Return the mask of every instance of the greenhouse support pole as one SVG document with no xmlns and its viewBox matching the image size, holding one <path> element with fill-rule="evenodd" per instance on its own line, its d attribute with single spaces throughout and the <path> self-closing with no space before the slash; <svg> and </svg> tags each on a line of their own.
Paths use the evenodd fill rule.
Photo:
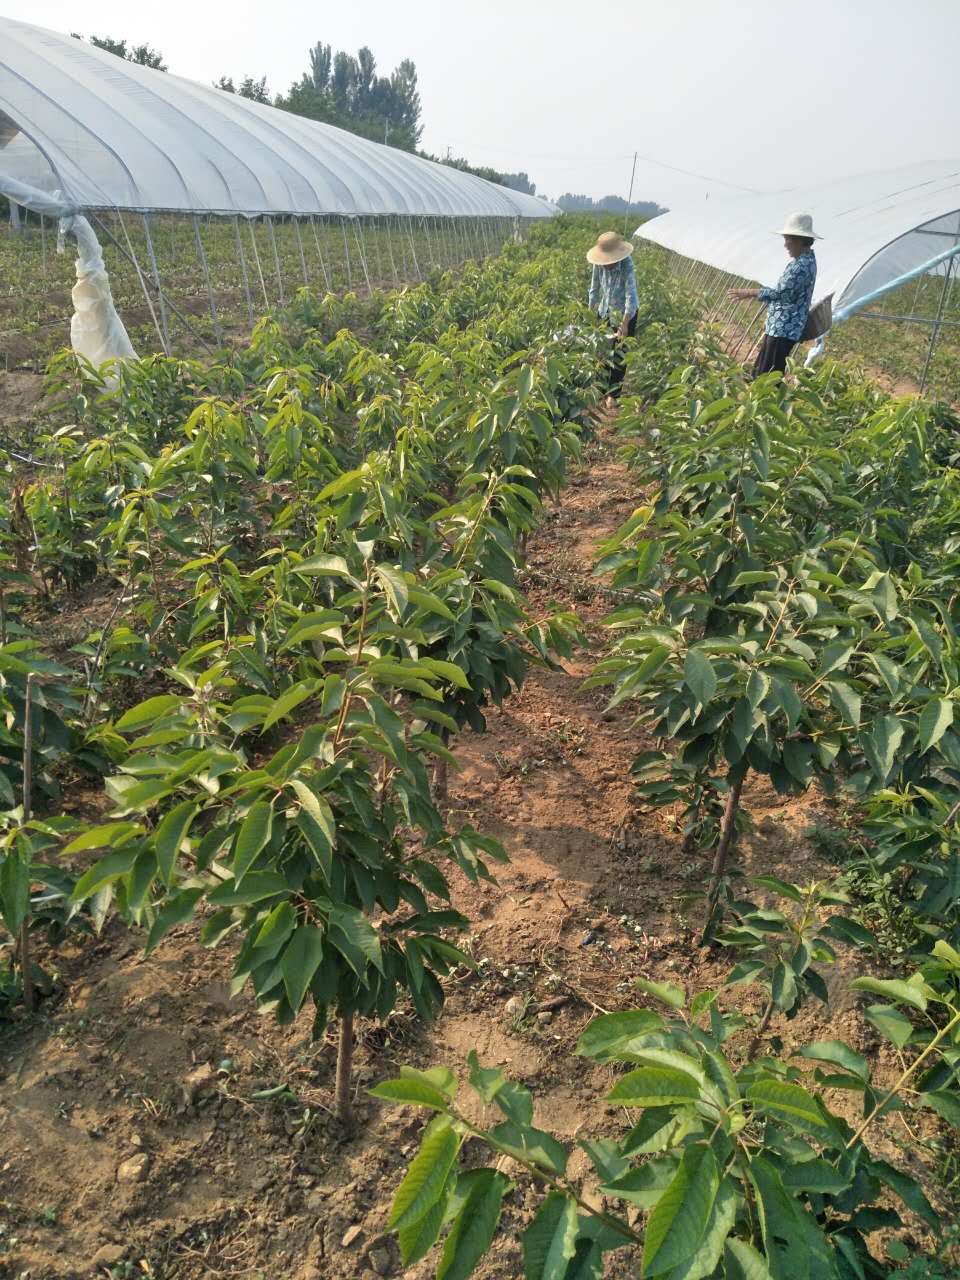
<svg viewBox="0 0 960 1280">
<path fill-rule="evenodd" d="M 249 225 L 250 236 L 259 278 L 263 294 L 265 308 L 269 311 L 270 305 L 264 277 L 255 232 L 255 220 L 250 220 Z"/>
<path fill-rule="evenodd" d="M 42 212 L 39 216 L 40 221 L 42 256 L 42 273 L 45 279 L 47 275 L 47 244 L 45 222 L 45 218 Z"/>
<path fill-rule="evenodd" d="M 370 279 L 364 248 L 364 243 L 362 226 L 359 219 L 355 219 L 353 226 L 354 233 L 357 243 L 360 256 L 360 260 L 369 295 L 372 296 L 373 291 Z"/>
<path fill-rule="evenodd" d="M 165 298 L 161 287 L 158 267 L 150 227 L 149 214 L 142 214 L 147 250 L 159 302 L 163 348 L 166 355 L 171 354 Z"/>
<path fill-rule="evenodd" d="M 165 350 L 163 334 L 158 319 L 147 285 L 145 277 L 135 253 L 122 216 L 118 211 L 119 220 L 126 240 L 129 252 L 127 255 L 135 270 L 162 349 Z M 94 215 L 95 219 L 105 233 L 122 252 L 122 248 L 100 218 Z"/>
<path fill-rule="evenodd" d="M 378 284 L 382 285 L 384 278 L 384 271 L 381 257 L 380 242 L 380 234 L 379 215 L 374 215 L 372 229 L 372 237 L 376 266 Z"/>
<path fill-rule="evenodd" d="M 313 233 L 317 254 L 324 280 L 325 287 L 328 294 L 331 290 L 331 279 L 321 250 L 319 237 L 314 216 L 310 215 L 310 222 Z"/>
<path fill-rule="evenodd" d="M 951 259 L 947 265 L 944 281 L 939 300 L 937 312 L 932 330 L 920 383 L 920 394 L 925 395 L 930 370 L 934 353 L 941 330 L 944 311 L 948 293 L 952 285 L 953 271 L 955 264 L 955 259 Z"/>
<path fill-rule="evenodd" d="M 207 350 L 213 354 L 214 350 L 203 336 L 193 326 L 189 320 L 176 306 L 171 299 L 165 298 L 162 289 L 158 288 L 158 293 L 161 303 L 165 303 L 183 324 L 187 331 Z M 127 257 L 141 276 L 142 284 L 144 279 L 141 272 L 121 214 L 120 219 L 130 251 L 129 256 L 109 229 L 96 214 L 92 213 L 93 217 L 108 238 L 123 256 Z M 155 320 L 159 339 L 163 348 L 163 335 Z M 150 306 L 149 296 L 144 288 L 145 296 Z M 165 350 L 165 355 L 170 353 Z M 153 310 L 151 305 L 151 315 Z"/>
<path fill-rule="evenodd" d="M 324 285 L 326 292 L 330 293 L 330 274 L 326 267 L 323 252 L 320 247 L 320 235 L 317 231 L 316 226 L 316 220 L 312 214 L 310 216 L 310 224 L 313 231 L 314 229 L 314 242 L 316 245 L 316 255 L 320 262 L 320 269 L 324 275 Z"/>
<path fill-rule="evenodd" d="M 422 275 L 416 253 L 413 231 L 413 218 L 406 218 L 406 224 L 415 274 L 418 281 L 422 279 Z"/>
<path fill-rule="evenodd" d="M 732 354 L 732 358 L 736 359 L 745 338 L 751 333 L 765 308 L 765 304 L 761 304 L 757 309 L 742 331 L 741 336 Z"/>
<path fill-rule="evenodd" d="M 300 229 L 299 223 L 299 219 L 293 216 L 292 220 L 296 238 L 301 265 L 303 278 L 305 287 L 310 288 L 310 283 Z"/>
<path fill-rule="evenodd" d="M 851 303 L 837 309 L 833 315 L 833 326 L 846 320 L 875 301 L 905 284 L 926 274 L 936 266 L 960 256 L 960 241 L 949 248 L 913 269 L 862 296 Z M 805 367 L 809 367 L 824 351 L 829 332 L 819 338 L 805 360 Z"/>
<path fill-rule="evenodd" d="M 403 233 L 400 216 L 395 214 L 396 234 L 399 238 L 399 242 L 401 263 L 400 268 L 402 272 L 403 282 L 408 282 L 411 278 L 412 272 L 408 262 L 406 242 Z"/>
<path fill-rule="evenodd" d="M 400 282 L 393 250 L 392 239 L 392 234 L 390 224 L 390 217 L 388 214 L 385 219 L 386 225 L 386 241 L 387 251 L 391 266 L 395 286 L 398 287 Z"/>
<path fill-rule="evenodd" d="M 345 262 L 347 277 L 348 289 L 352 291 L 352 276 L 349 247 L 348 239 L 346 229 L 346 220 L 345 216 L 341 215 L 341 226 L 345 255 Z"/>
<path fill-rule="evenodd" d="M 223 338 L 223 331 L 219 319 L 206 255 L 202 241 L 198 216 L 193 214 L 193 223 L 198 256 L 203 272 L 208 299 L 213 329 L 217 342 L 222 344 Z"/>
<path fill-rule="evenodd" d="M 278 284 L 279 303 L 282 308 L 285 304 L 285 300 L 282 273 L 280 261 L 272 218 L 269 214 L 265 216 L 271 242 Z"/>
<path fill-rule="evenodd" d="M 248 314 L 248 319 L 251 326 L 255 325 L 255 316 L 250 287 L 246 258 L 243 248 L 238 216 L 235 215 L 233 220 L 241 270 L 242 283 Z"/>
</svg>

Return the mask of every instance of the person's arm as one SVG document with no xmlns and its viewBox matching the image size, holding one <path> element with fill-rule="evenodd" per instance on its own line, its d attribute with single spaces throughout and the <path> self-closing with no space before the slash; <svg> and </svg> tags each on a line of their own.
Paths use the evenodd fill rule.
<svg viewBox="0 0 960 1280">
<path fill-rule="evenodd" d="M 595 264 L 592 269 L 591 281 L 588 296 L 588 305 L 590 309 L 596 311 L 598 307 L 600 295 L 600 288 L 601 278 L 600 276 L 601 268 Z"/>
<path fill-rule="evenodd" d="M 728 291 L 728 296 L 743 301 L 754 299 L 764 304 L 784 300 L 789 300 L 788 295 L 785 291 L 791 288 L 792 277 L 797 274 L 797 260 L 793 259 L 786 267 L 776 287 L 762 287 L 758 289 L 748 289 L 736 288 Z"/>
<path fill-rule="evenodd" d="M 802 298 L 805 287 L 805 270 L 799 259 L 792 259 L 787 266 L 778 282 L 777 286 L 761 288 L 756 295 L 759 301 L 767 303 L 777 302 L 792 303 L 798 301 Z"/>
</svg>

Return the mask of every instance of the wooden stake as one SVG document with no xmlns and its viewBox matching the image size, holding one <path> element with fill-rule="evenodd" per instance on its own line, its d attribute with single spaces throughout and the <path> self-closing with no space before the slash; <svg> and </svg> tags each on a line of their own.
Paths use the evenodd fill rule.
<svg viewBox="0 0 960 1280">
<path fill-rule="evenodd" d="M 24 826 L 30 820 L 32 812 L 32 753 L 33 747 L 32 706 L 34 673 L 27 674 L 25 698 L 24 742 L 23 755 L 23 822 Z M 24 1003 L 29 1013 L 33 1011 L 35 1003 L 29 930 L 29 899 L 27 912 L 19 930 L 19 951 Z"/>
</svg>

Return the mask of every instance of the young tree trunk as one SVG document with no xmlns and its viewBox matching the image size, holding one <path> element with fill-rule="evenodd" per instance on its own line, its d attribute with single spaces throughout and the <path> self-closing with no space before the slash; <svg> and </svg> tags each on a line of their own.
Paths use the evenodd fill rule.
<svg viewBox="0 0 960 1280">
<path fill-rule="evenodd" d="M 707 897 L 707 913 L 702 941 L 706 944 L 711 944 L 721 880 L 725 871 L 728 854 L 736 828 L 736 820 L 744 779 L 742 778 L 732 786 L 727 798 L 722 819 L 719 838 L 711 874 L 711 879 Z"/>
<path fill-rule="evenodd" d="M 23 790 L 23 823 L 26 824 L 32 817 L 32 757 L 33 735 L 32 719 L 33 673 L 27 675 L 24 709 Z M 30 911 L 28 898 L 27 913 L 20 927 L 18 945 L 24 1003 L 28 1012 L 32 1012 L 35 1006 L 35 995 L 32 971 L 32 962 L 29 929 L 29 917 Z"/>
<path fill-rule="evenodd" d="M 339 1023 L 339 1035 L 335 1087 L 335 1108 L 338 1118 L 347 1125 L 352 1119 L 351 1086 L 353 1049 L 354 1045 L 353 1024 L 353 1014 L 342 1014 Z"/>
</svg>

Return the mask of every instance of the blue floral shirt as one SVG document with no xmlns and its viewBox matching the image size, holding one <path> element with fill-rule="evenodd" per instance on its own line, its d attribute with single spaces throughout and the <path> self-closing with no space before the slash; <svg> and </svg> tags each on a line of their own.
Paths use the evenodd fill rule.
<svg viewBox="0 0 960 1280">
<path fill-rule="evenodd" d="M 638 299 L 635 269 L 631 258 L 627 257 L 611 267 L 593 266 L 588 302 L 591 309 L 596 310 L 602 319 L 613 313 L 630 317 L 638 312 Z"/>
<path fill-rule="evenodd" d="M 807 322 L 817 275 L 817 264 L 815 254 L 811 248 L 790 260 L 776 287 L 760 289 L 757 296 L 760 301 L 769 304 L 764 330 L 767 335 L 798 341 Z"/>
</svg>

